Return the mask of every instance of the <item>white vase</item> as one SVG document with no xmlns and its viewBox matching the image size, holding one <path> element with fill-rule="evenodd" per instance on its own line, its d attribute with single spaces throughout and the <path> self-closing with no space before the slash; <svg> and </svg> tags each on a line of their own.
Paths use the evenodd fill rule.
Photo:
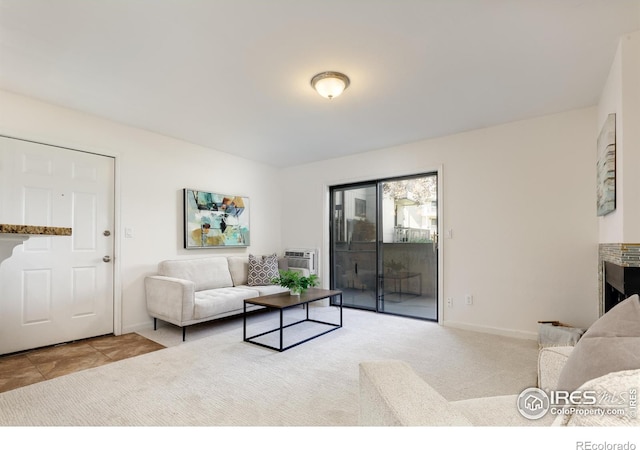
<svg viewBox="0 0 640 450">
<path fill-rule="evenodd" d="M 290 291 L 290 295 L 300 296 L 299 295 L 301 294 L 301 290 L 298 288 L 291 288 Z"/>
</svg>

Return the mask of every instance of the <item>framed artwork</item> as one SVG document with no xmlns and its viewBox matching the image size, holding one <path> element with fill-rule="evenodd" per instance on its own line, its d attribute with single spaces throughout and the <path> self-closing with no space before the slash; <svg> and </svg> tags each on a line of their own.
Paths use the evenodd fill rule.
<svg viewBox="0 0 640 450">
<path fill-rule="evenodd" d="M 221 194 L 191 189 L 184 189 L 184 248 L 189 249 L 195 249 L 225 247 L 247 247 L 250 243 L 249 214 L 249 198 L 236 195 Z"/>
<path fill-rule="evenodd" d="M 608 214 L 616 209 L 616 143 L 615 114 L 609 114 L 598 137 L 597 142 L 598 159 L 597 160 L 597 216 L 603 216 Z"/>
</svg>

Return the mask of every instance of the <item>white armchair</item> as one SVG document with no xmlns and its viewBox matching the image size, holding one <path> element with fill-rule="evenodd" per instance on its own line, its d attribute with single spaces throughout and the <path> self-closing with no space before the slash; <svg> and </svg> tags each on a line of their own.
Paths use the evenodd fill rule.
<svg viewBox="0 0 640 450">
<path fill-rule="evenodd" d="M 360 363 L 360 411 L 359 424 L 365 426 L 529 426 L 536 425 L 541 426 L 550 425 L 555 419 L 549 415 L 535 422 L 524 418 L 517 410 L 517 394 L 452 401 L 446 400 L 425 381 L 404 361 L 388 360 L 390 361 L 370 361 Z M 555 365 L 563 356 L 560 352 L 543 357 L 544 361 L 553 361 Z M 557 372 L 555 368 L 549 372 L 542 368 L 543 377 L 550 383 Z"/>
<path fill-rule="evenodd" d="M 617 305 L 601 317 L 591 326 L 574 347 L 544 347 L 538 353 L 538 388 L 547 394 L 554 390 L 568 392 L 611 392 L 594 404 L 572 403 L 570 408 L 554 408 L 550 405 L 543 417 L 531 420 L 522 416 L 518 410 L 518 394 L 457 401 L 447 401 L 414 372 L 405 362 L 397 361 L 361 362 L 360 367 L 360 424 L 365 425 L 475 425 L 496 426 L 525 425 L 640 426 L 640 416 L 637 412 L 637 390 L 640 385 L 640 296 L 633 295 Z M 544 404 L 544 394 L 537 400 Z"/>
</svg>

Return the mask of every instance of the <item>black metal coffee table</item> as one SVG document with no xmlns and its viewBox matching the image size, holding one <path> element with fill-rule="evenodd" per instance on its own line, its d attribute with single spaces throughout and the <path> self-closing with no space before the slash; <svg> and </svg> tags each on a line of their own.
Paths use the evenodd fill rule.
<svg viewBox="0 0 640 450">
<path fill-rule="evenodd" d="M 243 329 L 243 340 L 257 345 L 276 350 L 281 352 L 328 333 L 342 327 L 343 320 L 342 307 L 342 291 L 336 290 L 328 290 L 315 288 L 311 288 L 301 295 L 292 295 L 288 292 L 261 296 L 254 298 L 244 300 Z M 251 336 L 247 337 L 247 304 L 262 306 L 280 311 L 279 312 L 279 327 Z M 339 297 L 339 323 L 332 323 L 313 319 L 309 317 L 309 303 L 332 297 Z M 304 322 L 311 322 L 330 326 L 331 328 L 307 338 L 285 347 L 283 345 L 283 331 L 287 328 Z M 297 306 L 304 306 L 306 310 L 306 318 L 286 325 L 284 325 L 284 310 Z M 278 332 L 279 332 L 279 345 L 278 347 L 255 341 L 256 338 Z"/>
</svg>

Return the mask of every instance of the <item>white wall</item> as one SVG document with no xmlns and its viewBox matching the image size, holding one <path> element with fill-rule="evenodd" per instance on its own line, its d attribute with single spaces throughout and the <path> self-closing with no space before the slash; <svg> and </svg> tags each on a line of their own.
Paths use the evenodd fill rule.
<svg viewBox="0 0 640 450">
<path fill-rule="evenodd" d="M 151 320 L 146 312 L 143 281 L 145 275 L 155 273 L 158 262 L 165 259 L 248 253 L 260 254 L 280 251 L 280 209 L 272 207 L 281 194 L 276 183 L 277 171 L 271 167 L 167 137 L 122 125 L 6 92 L 0 91 L 0 134 L 88 151 L 116 156 L 119 193 L 117 197 L 118 219 L 116 234 L 119 250 L 116 254 L 120 271 L 122 312 L 122 332 L 129 332 L 151 326 Z M 250 197 L 251 246 L 245 249 L 184 250 L 182 234 L 182 188 L 193 188 L 246 196 Z M 129 239 L 122 238 L 124 228 L 132 228 L 135 237 Z"/>
<path fill-rule="evenodd" d="M 445 324 L 519 336 L 536 337 L 538 320 L 558 320 L 585 327 L 597 318 L 597 219 L 595 215 L 595 170 L 596 108 L 589 108 L 331 160 L 288 169 L 279 170 L 219 152 L 0 91 L 0 133 L 118 156 L 120 232 L 126 227 L 134 230 L 134 239 L 120 239 L 119 262 L 121 270 L 122 314 L 123 333 L 150 326 L 144 303 L 143 277 L 154 272 L 158 260 L 218 254 L 268 253 L 289 247 L 322 248 L 321 275 L 325 280 L 328 261 L 328 185 L 431 171 L 443 168 L 443 229 L 453 229 L 453 239 L 440 241 L 444 256 L 442 296 L 454 298 L 454 307 L 443 309 Z M 228 191 L 251 197 L 252 246 L 247 250 L 221 251 L 189 251 L 182 249 L 181 222 L 181 189 L 186 187 Z M 464 294 L 474 294 L 474 305 L 464 305 Z"/>
<path fill-rule="evenodd" d="M 588 326 L 598 317 L 597 282 L 597 221 L 595 203 L 596 108 L 586 108 L 555 115 L 488 128 L 283 170 L 282 181 L 297 188 L 287 191 L 287 200 L 298 207 L 283 221 L 283 246 L 307 245 L 321 248 L 324 258 L 321 277 L 327 280 L 328 258 L 328 186 L 371 179 L 433 171 L 442 166 L 443 188 L 440 197 L 444 211 L 441 223 L 442 230 L 453 229 L 453 239 L 441 239 L 444 263 L 444 284 L 441 288 L 441 298 L 454 297 L 454 307 L 443 309 L 445 324 L 516 336 L 533 337 L 537 336 L 538 320 L 559 320 L 577 326 Z M 474 295 L 474 305 L 466 306 L 463 296 L 468 293 Z"/>
<path fill-rule="evenodd" d="M 640 179 L 638 172 L 640 164 L 640 31 L 621 37 L 620 42 L 598 105 L 598 131 L 610 113 L 616 113 L 616 210 L 599 219 L 599 243 L 635 243 L 640 242 Z"/>
</svg>

